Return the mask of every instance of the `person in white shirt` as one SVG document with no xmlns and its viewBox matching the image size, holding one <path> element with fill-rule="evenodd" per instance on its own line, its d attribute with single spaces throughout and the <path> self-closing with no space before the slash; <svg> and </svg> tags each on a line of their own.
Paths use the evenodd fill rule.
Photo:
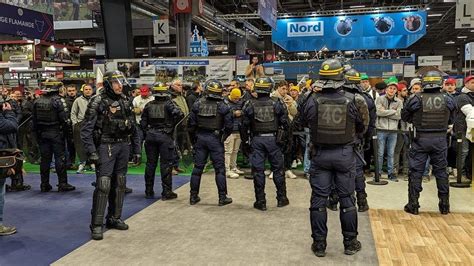
<svg viewBox="0 0 474 266">
<path fill-rule="evenodd" d="M 93 93 L 93 89 L 91 85 L 85 84 L 81 87 L 82 95 L 74 100 L 73 105 L 72 103 L 70 118 L 72 123 L 73 129 L 73 135 L 74 145 L 76 148 L 76 152 L 79 158 L 80 163 L 77 170 L 77 174 L 83 173 L 85 168 L 87 159 L 87 155 L 84 149 L 80 135 L 80 131 L 88 105 Z M 91 164 L 92 171 L 95 171 L 95 165 Z"/>
<path fill-rule="evenodd" d="M 141 117 L 141 115 L 143 111 L 146 104 L 154 100 L 154 96 L 151 95 L 149 88 L 147 85 L 142 85 L 140 89 L 140 95 L 136 96 L 133 100 L 132 103 L 133 107 L 133 111 L 134 111 L 137 124 L 140 125 Z M 140 143 L 144 142 L 144 133 L 143 129 L 139 128 Z"/>
</svg>

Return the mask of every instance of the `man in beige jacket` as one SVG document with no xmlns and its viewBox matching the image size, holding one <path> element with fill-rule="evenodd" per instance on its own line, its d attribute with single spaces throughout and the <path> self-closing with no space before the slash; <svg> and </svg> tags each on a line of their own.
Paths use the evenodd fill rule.
<svg viewBox="0 0 474 266">
<path fill-rule="evenodd" d="M 291 122 L 296 115 L 298 111 L 297 110 L 297 104 L 295 100 L 288 94 L 288 83 L 285 81 L 279 81 L 276 86 L 276 90 L 272 93 L 271 97 L 276 97 L 282 100 L 285 104 L 287 108 L 289 118 Z M 295 179 L 296 175 L 291 171 L 292 155 L 287 153 L 283 155 L 285 160 L 284 165 L 286 170 L 285 173 L 285 177 Z M 272 178 L 272 174 L 270 174 L 269 178 Z"/>
</svg>

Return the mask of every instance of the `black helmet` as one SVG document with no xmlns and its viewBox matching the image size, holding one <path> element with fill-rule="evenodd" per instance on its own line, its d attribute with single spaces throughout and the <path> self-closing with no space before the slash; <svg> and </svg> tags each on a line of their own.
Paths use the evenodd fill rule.
<svg viewBox="0 0 474 266">
<path fill-rule="evenodd" d="M 350 68 L 344 72 L 345 87 L 352 88 L 350 89 L 360 90 L 360 86 L 361 78 L 360 73 L 356 70 L 352 68 Z"/>
<path fill-rule="evenodd" d="M 272 78 L 268 77 L 260 77 L 255 80 L 254 89 L 257 93 L 270 94 L 272 91 L 274 87 L 274 82 Z"/>
<path fill-rule="evenodd" d="M 130 86 L 125 76 L 121 71 L 116 70 L 114 71 L 109 71 L 104 74 L 103 79 L 103 85 L 107 93 L 113 93 L 113 89 L 112 84 L 113 82 L 117 82 L 124 87 L 126 86 Z"/>
<path fill-rule="evenodd" d="M 341 87 L 344 83 L 344 68 L 340 60 L 334 59 L 328 59 L 322 63 L 321 67 L 319 71 L 319 78 L 322 82 L 324 84 L 323 89 L 326 88 L 337 88 Z"/>
<path fill-rule="evenodd" d="M 42 83 L 42 87 L 41 92 L 44 93 L 48 94 L 49 93 L 58 92 L 60 88 L 64 87 L 63 86 L 63 83 L 55 78 L 49 78 L 44 82 Z"/>
<path fill-rule="evenodd" d="M 208 80 L 204 85 L 204 91 L 207 95 L 207 96 L 215 98 L 222 99 L 222 94 L 224 86 L 223 85 L 221 82 L 215 79 L 210 79 L 212 80 Z"/>
<path fill-rule="evenodd" d="M 443 79 L 441 74 L 439 72 L 435 71 L 429 71 L 425 73 L 422 78 L 422 85 L 423 89 L 432 89 L 441 88 L 443 83 Z"/>
<path fill-rule="evenodd" d="M 170 96 L 170 92 L 169 94 L 168 86 L 164 83 L 162 82 L 156 82 L 153 86 L 152 91 L 152 95 L 155 96 L 162 97 L 166 97 Z"/>
</svg>

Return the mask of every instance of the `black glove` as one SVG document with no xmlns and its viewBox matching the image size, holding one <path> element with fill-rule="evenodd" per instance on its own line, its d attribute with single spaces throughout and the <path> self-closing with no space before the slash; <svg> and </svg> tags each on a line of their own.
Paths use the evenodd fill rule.
<svg viewBox="0 0 474 266">
<path fill-rule="evenodd" d="M 99 160 L 99 156 L 98 156 L 97 152 L 94 152 L 90 154 L 88 159 L 91 164 L 98 164 Z"/>
<path fill-rule="evenodd" d="M 139 154 L 134 154 L 132 160 L 135 165 L 140 165 L 141 163 L 141 155 Z"/>
</svg>

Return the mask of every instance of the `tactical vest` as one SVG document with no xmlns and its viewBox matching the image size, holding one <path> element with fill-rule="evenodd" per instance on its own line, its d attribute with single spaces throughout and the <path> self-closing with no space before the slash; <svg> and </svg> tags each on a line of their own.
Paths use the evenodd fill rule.
<svg viewBox="0 0 474 266">
<path fill-rule="evenodd" d="M 37 124 L 37 125 L 42 126 L 52 126 L 59 125 L 59 119 L 58 112 L 53 107 L 53 102 L 54 98 L 52 97 L 47 96 L 43 96 L 39 98 L 38 98 L 34 104 L 35 113 Z"/>
<path fill-rule="evenodd" d="M 275 133 L 278 129 L 278 121 L 276 117 L 276 113 L 274 107 L 275 101 L 271 98 L 265 101 L 254 99 L 250 100 L 254 110 L 254 118 L 251 123 L 252 132 L 260 134 L 269 133 Z"/>
<path fill-rule="evenodd" d="M 317 123 L 311 125 L 311 138 L 314 143 L 321 145 L 343 145 L 354 141 L 355 137 L 355 123 L 349 114 L 349 104 L 354 101 L 354 94 L 345 92 L 345 95 L 337 98 L 330 98 L 320 94 L 314 94 L 314 100 L 317 107 L 318 116 L 317 119 Z"/>
<path fill-rule="evenodd" d="M 413 119 L 413 123 L 417 130 L 424 131 L 446 131 L 448 126 L 449 114 L 444 94 L 440 93 L 422 93 L 418 96 L 422 101 L 422 107 L 414 115 Z"/>
<path fill-rule="evenodd" d="M 206 98 L 201 98 L 199 105 L 199 111 L 197 117 L 197 124 L 198 128 L 202 129 L 213 130 L 221 130 L 223 126 L 223 117 L 218 111 L 218 103 L 222 101 L 210 100 Z"/>
<path fill-rule="evenodd" d="M 102 127 L 102 134 L 108 137 L 123 138 L 129 136 L 132 132 L 132 124 L 130 107 L 123 99 L 114 100 L 107 98 L 101 98 L 105 109 L 103 114 Z"/>
<path fill-rule="evenodd" d="M 173 127 L 173 122 L 166 111 L 166 105 L 167 101 L 160 101 L 154 100 L 147 105 L 149 105 L 148 110 L 148 123 L 150 128 L 160 129 L 171 128 Z"/>
</svg>

